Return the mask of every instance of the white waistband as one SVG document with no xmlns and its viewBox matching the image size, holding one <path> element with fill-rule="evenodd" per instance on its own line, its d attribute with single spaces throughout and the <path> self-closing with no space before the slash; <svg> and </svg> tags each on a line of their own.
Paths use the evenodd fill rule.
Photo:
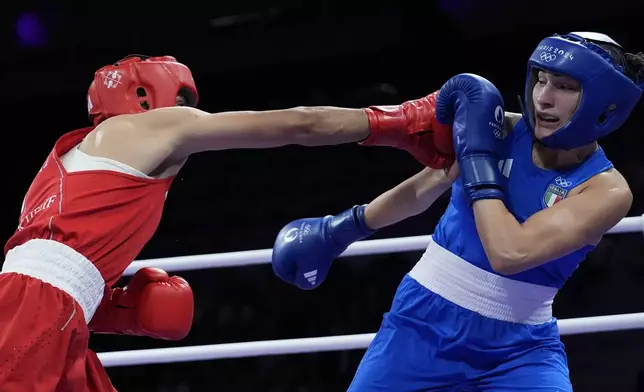
<svg viewBox="0 0 644 392">
<path fill-rule="evenodd" d="M 102 299 L 104 293 L 105 281 L 96 267 L 85 257 L 71 248 L 56 241 L 41 239 L 35 239 L 8 251 L 1 273 L 18 273 L 38 279 L 51 285 L 67 293 L 75 299 L 83 310 L 85 320 L 88 324 Z"/>
<path fill-rule="evenodd" d="M 552 317 L 552 304 L 558 289 L 514 280 L 488 272 L 473 265 L 456 255 L 441 247 L 432 240 L 420 260 L 413 268 L 408 275 L 428 289 L 446 299 L 462 307 L 490 318 L 517 323 L 534 325 L 550 321 Z"/>
</svg>

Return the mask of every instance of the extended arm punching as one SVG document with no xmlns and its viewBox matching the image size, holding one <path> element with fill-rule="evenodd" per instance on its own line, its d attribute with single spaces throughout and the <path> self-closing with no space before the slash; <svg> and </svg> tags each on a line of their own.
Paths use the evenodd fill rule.
<svg viewBox="0 0 644 392">
<path fill-rule="evenodd" d="M 331 107 L 300 107 L 282 110 L 231 112 L 210 114 L 193 108 L 170 108 L 165 111 L 182 112 L 180 121 L 175 120 L 166 133 L 171 142 L 174 155 L 180 158 L 202 151 L 242 148 L 267 148 L 295 144 L 310 146 L 331 145 L 354 142 L 367 146 L 387 146 L 406 150 L 425 166 L 436 168 L 448 168 L 454 160 L 450 137 L 444 137 L 445 133 L 437 132 L 438 128 L 445 126 L 434 121 L 436 92 L 425 97 L 393 106 L 373 106 L 362 109 Z"/>
<path fill-rule="evenodd" d="M 454 160 L 450 133 L 444 131 L 445 125 L 435 122 L 435 103 L 437 92 L 425 97 L 394 106 L 373 106 L 362 109 L 331 107 L 299 107 L 281 110 L 225 112 L 211 114 L 192 107 L 166 107 L 139 114 L 118 116 L 98 127 L 84 142 L 83 151 L 91 155 L 113 159 L 149 174 L 160 165 L 170 162 L 184 162 L 190 155 L 204 151 L 271 148 L 293 144 L 309 146 L 334 145 L 355 142 L 365 146 L 387 146 L 405 150 L 424 166 L 435 168 L 449 168 Z"/>
<path fill-rule="evenodd" d="M 436 128 L 444 127 L 434 119 L 436 93 L 392 106 L 374 106 L 358 109 L 321 106 L 317 107 L 298 107 L 280 110 L 209 113 L 196 109 L 200 97 L 190 69 L 170 56 L 155 57 L 132 55 L 98 69 L 88 92 L 88 113 L 96 128 L 88 135 L 81 149 L 90 155 L 113 159 L 148 174 L 159 171 L 161 165 L 172 174 L 191 154 L 214 150 L 266 148 L 295 144 L 310 146 L 332 145 L 356 142 L 366 146 L 387 146 L 406 150 L 425 166 L 436 168 L 448 168 L 453 161 L 451 138 L 436 139 Z M 105 75 L 120 75 L 115 84 Z"/>
</svg>

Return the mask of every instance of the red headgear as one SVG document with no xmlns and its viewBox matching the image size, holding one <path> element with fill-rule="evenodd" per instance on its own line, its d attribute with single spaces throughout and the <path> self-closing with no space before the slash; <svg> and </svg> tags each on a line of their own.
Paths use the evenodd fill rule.
<svg viewBox="0 0 644 392">
<path fill-rule="evenodd" d="M 87 100 L 89 117 L 96 125 L 108 118 L 118 115 L 138 113 L 157 108 L 176 106 L 176 95 L 182 95 L 187 101 L 188 105 L 194 107 L 198 102 L 198 93 L 190 69 L 171 56 L 153 57 L 138 55 L 130 55 L 112 65 L 105 66 L 95 72 L 94 79 L 89 88 Z"/>
</svg>

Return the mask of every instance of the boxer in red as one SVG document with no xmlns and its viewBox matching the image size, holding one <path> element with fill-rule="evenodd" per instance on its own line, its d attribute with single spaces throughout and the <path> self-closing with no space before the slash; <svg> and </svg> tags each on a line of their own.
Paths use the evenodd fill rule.
<svg viewBox="0 0 644 392">
<path fill-rule="evenodd" d="M 448 168 L 454 161 L 450 128 L 435 125 L 435 94 L 395 106 L 354 109 L 331 107 L 303 107 L 261 112 L 244 111 L 211 114 L 197 109 L 198 93 L 190 70 L 172 57 L 150 57 L 134 55 L 97 70 L 86 99 L 92 125 L 60 136 L 25 195 L 17 230 L 4 247 L 6 256 L 0 279 L 0 391 L 70 392 L 114 390 L 96 355 L 87 349 L 90 332 L 126 334 L 172 340 L 181 339 L 189 332 L 193 314 L 193 295 L 188 283 L 159 269 L 147 268 L 138 271 L 125 288 L 113 288 L 125 269 L 136 257 L 155 231 L 160 221 L 166 197 L 174 178 L 189 156 L 198 152 L 240 148 L 268 148 L 294 144 L 313 146 L 357 142 L 367 146 L 388 146 L 406 150 L 424 165 L 435 168 Z"/>
</svg>

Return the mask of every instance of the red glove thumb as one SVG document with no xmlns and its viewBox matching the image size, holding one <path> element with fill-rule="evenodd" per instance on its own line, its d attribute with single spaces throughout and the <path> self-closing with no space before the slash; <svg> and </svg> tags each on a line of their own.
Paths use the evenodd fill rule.
<svg viewBox="0 0 644 392">
<path fill-rule="evenodd" d="M 140 293 L 149 283 L 162 282 L 167 282 L 170 278 L 167 272 L 159 268 L 149 267 L 143 267 L 135 272 L 128 284 L 123 288 L 123 292 L 119 301 L 120 306 L 134 307 L 139 300 Z"/>
<path fill-rule="evenodd" d="M 452 124 L 443 124 L 438 121 L 435 115 L 431 117 L 431 129 L 433 133 L 433 137 L 432 139 L 433 145 L 441 155 L 452 158 L 452 163 L 455 155 L 453 144 L 453 139 Z M 438 91 L 427 96 L 427 100 L 431 106 L 435 108 L 438 95 Z"/>
</svg>

